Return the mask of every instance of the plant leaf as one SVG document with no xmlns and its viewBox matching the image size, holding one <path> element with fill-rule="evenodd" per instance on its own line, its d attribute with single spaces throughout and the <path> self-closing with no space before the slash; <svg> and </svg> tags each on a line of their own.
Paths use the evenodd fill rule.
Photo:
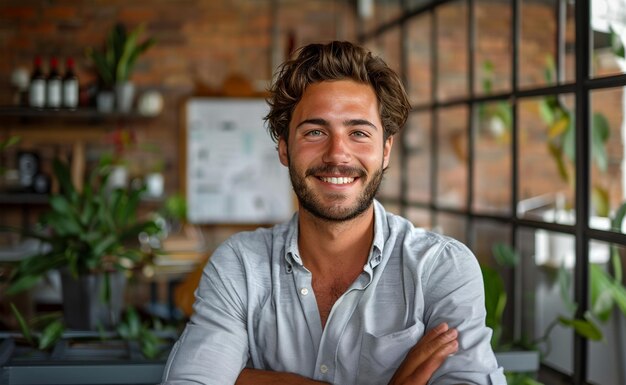
<svg viewBox="0 0 626 385">
<path fill-rule="evenodd" d="M 603 322 L 606 322 L 610 317 L 614 304 L 609 275 L 597 264 L 590 264 L 590 277 L 591 311 L 597 318 Z"/>
<path fill-rule="evenodd" d="M 606 172 L 608 165 L 608 158 L 605 146 L 605 144 L 609 138 L 610 132 L 609 122 L 603 114 L 599 113 L 594 113 L 592 120 L 592 154 L 599 171 Z"/>
<path fill-rule="evenodd" d="M 565 267 L 561 266 L 558 270 L 557 275 L 559 285 L 560 293 L 563 303 L 569 312 L 572 314 L 576 311 L 577 305 L 571 298 L 570 293 L 571 283 L 572 279 L 571 274 Z"/>
<path fill-rule="evenodd" d="M 22 334 L 28 343 L 33 344 L 33 340 L 32 336 L 30 332 L 30 328 L 28 324 L 25 320 L 22 315 L 14 304 L 11 301 L 10 306 L 12 311 L 15 317 L 18 322 Z"/>
<path fill-rule="evenodd" d="M 495 243 L 492 248 L 493 255 L 497 262 L 501 266 L 510 267 L 514 267 L 518 264 L 520 259 L 517 251 L 513 249 L 510 245 L 503 243 Z"/>
<path fill-rule="evenodd" d="M 63 324 L 60 320 L 55 320 L 46 327 L 42 332 L 41 337 L 39 341 L 38 348 L 42 350 L 45 350 L 51 347 L 61 338 L 65 328 Z"/>
<path fill-rule="evenodd" d="M 569 126 L 570 121 L 569 116 L 565 115 L 560 118 L 553 123 L 549 128 L 548 133 L 548 137 L 549 139 L 553 139 L 563 134 Z"/>
<path fill-rule="evenodd" d="M 609 196 L 607 190 L 599 186 L 592 186 L 591 196 L 592 204 L 595 211 L 598 216 L 608 217 L 610 209 L 609 204 Z"/>
<path fill-rule="evenodd" d="M 602 340 L 603 336 L 602 333 L 599 329 L 591 320 L 585 319 L 570 319 L 563 317 L 559 317 L 559 321 L 562 325 L 573 328 L 575 332 L 584 337 L 591 340 L 598 341 Z"/>
</svg>

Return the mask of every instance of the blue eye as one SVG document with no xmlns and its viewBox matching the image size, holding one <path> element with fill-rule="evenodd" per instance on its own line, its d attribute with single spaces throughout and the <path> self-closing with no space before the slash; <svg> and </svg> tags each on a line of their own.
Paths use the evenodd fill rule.
<svg viewBox="0 0 626 385">
<path fill-rule="evenodd" d="M 311 130 L 306 133 L 307 136 L 318 136 L 322 135 L 322 132 L 319 130 Z"/>
</svg>

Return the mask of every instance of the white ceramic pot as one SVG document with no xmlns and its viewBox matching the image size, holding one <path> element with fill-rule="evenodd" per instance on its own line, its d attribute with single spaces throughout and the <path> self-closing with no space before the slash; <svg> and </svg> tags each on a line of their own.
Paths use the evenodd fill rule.
<svg viewBox="0 0 626 385">
<path fill-rule="evenodd" d="M 163 174 L 156 172 L 150 173 L 145 176 L 146 194 L 150 197 L 161 197 L 164 192 L 164 178 Z"/>
<path fill-rule="evenodd" d="M 134 98 L 135 92 L 135 87 L 133 83 L 128 81 L 116 84 L 115 88 L 116 108 L 118 112 L 127 113 L 131 111 L 133 107 Z"/>
</svg>

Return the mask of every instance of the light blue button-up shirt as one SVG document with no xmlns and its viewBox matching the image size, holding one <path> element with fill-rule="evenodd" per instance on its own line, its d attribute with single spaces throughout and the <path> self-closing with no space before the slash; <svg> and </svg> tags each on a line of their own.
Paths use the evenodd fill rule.
<svg viewBox="0 0 626 385">
<path fill-rule="evenodd" d="M 480 268 L 473 254 L 461 242 L 415 227 L 404 218 L 389 213 L 375 200 L 375 221 L 374 238 L 368 259 L 360 275 L 334 305 L 323 330 L 312 284 L 312 275 L 303 265 L 298 248 L 298 224 L 297 213 L 288 223 L 234 235 L 216 250 L 205 267 L 196 295 L 195 311 L 179 340 L 173 348 L 165 368 L 163 383 L 169 385 L 196 384 L 233 384 L 244 367 L 295 373 L 317 380 L 340 385 L 387 384 L 407 353 L 428 330 L 443 322 L 459 330 L 459 351 L 448 358 L 432 377 L 431 384 L 506 384 L 502 369 L 498 367 L 490 345 L 491 330 L 485 326 L 484 293 Z"/>
</svg>

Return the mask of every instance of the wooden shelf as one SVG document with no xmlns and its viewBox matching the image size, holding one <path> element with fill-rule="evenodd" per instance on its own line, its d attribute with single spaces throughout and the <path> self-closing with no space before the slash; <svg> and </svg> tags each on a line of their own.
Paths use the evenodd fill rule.
<svg viewBox="0 0 626 385">
<path fill-rule="evenodd" d="M 0 193 L 0 205 L 5 204 L 13 204 L 18 205 L 22 204 L 27 205 L 41 205 L 48 204 L 50 196 L 49 194 L 27 193 Z"/>
<path fill-rule="evenodd" d="M 135 112 L 125 113 L 114 112 L 110 113 L 104 113 L 100 112 L 94 108 L 86 108 L 82 107 L 74 110 L 62 109 L 56 110 L 31 108 L 27 107 L 11 106 L 0 106 L 0 117 L 5 118 L 18 118 L 26 121 L 42 119 L 51 120 L 56 120 L 86 122 L 100 122 L 120 120 L 128 121 L 129 120 L 150 119 L 150 117 L 143 116 Z"/>
</svg>

